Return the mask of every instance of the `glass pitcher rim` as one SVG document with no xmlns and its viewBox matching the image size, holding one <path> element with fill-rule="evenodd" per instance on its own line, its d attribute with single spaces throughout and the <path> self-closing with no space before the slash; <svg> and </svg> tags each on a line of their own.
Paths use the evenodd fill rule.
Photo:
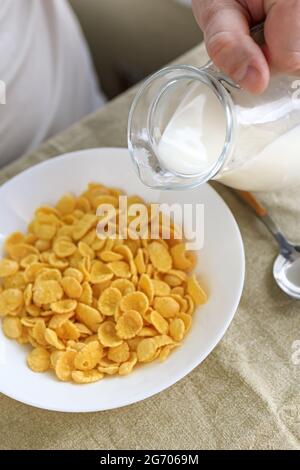
<svg viewBox="0 0 300 470">
<path fill-rule="evenodd" d="M 187 175 L 174 172 L 169 172 L 187 182 L 188 180 L 197 179 L 197 183 L 192 186 L 198 186 L 203 184 L 216 176 L 221 170 L 230 156 L 234 145 L 236 130 L 236 117 L 234 105 L 229 92 L 222 82 L 223 82 L 214 70 L 210 68 L 207 64 L 202 67 L 198 67 L 191 65 L 177 65 L 175 64 L 164 67 L 147 78 L 141 85 L 132 102 L 129 113 L 127 134 L 128 146 L 129 152 L 135 168 L 140 177 L 140 170 L 138 162 L 134 155 L 134 149 L 131 139 L 131 129 L 135 110 L 146 89 L 154 81 L 170 72 L 182 72 L 180 77 L 170 79 L 170 81 L 178 80 L 183 78 L 197 80 L 209 87 L 213 92 L 223 107 L 226 120 L 226 129 L 223 150 L 213 165 L 206 170 L 201 172 Z M 148 141 L 152 152 L 160 165 L 160 160 L 154 148 L 148 125 L 147 124 Z"/>
</svg>

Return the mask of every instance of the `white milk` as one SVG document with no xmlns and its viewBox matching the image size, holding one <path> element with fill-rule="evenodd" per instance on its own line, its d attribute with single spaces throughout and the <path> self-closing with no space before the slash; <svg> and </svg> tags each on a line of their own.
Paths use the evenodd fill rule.
<svg viewBox="0 0 300 470">
<path fill-rule="evenodd" d="M 196 91 L 192 89 L 184 101 L 177 109 L 167 126 L 163 134 L 158 147 L 158 155 L 161 163 L 166 169 L 176 173 L 187 175 L 194 175 L 211 166 L 219 157 L 223 149 L 225 139 L 226 125 L 226 121 L 223 109 L 221 103 L 217 100 L 215 95 L 205 87 L 201 88 L 202 93 L 191 99 L 190 95 Z"/>
<path fill-rule="evenodd" d="M 158 147 L 158 154 L 162 165 L 170 171 L 186 175 L 194 175 L 210 167 L 219 157 L 223 149 L 226 127 L 226 120 L 222 106 L 213 93 L 203 88 L 204 92 L 179 106 L 165 129 Z M 253 191 L 280 189 L 285 186 L 300 184 L 300 125 L 274 140 L 253 158 L 248 159 L 235 168 L 219 173 L 217 180 L 235 188 Z M 261 138 L 261 130 L 252 128 L 250 139 L 254 142 Z"/>
<path fill-rule="evenodd" d="M 217 179 L 225 184 L 238 189 L 243 189 L 253 191 L 270 190 L 274 190 L 282 188 L 286 186 L 292 186 L 300 183 L 300 125 L 291 130 L 276 139 L 254 158 L 250 159 L 242 165 L 233 170 L 225 172 Z"/>
</svg>

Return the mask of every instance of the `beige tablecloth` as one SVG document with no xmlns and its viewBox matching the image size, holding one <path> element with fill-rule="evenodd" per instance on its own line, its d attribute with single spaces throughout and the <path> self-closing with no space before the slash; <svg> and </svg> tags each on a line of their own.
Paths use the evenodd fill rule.
<svg viewBox="0 0 300 470">
<path fill-rule="evenodd" d="M 32 408 L 0 395 L 0 449 L 8 449 L 209 449 L 300 449 L 300 366 L 293 358 L 293 343 L 300 338 L 300 304 L 291 300 L 279 291 L 272 278 L 272 265 L 277 249 L 266 230 L 255 218 L 231 193 L 227 188 L 215 185 L 233 212 L 240 227 L 245 245 L 247 269 L 244 293 L 237 313 L 232 324 L 221 343 L 205 361 L 184 379 L 169 389 L 145 401 L 118 410 L 77 415 L 49 412 Z M 0 185 L 25 168 L 50 157 L 73 150 L 101 146 L 126 146 L 126 127 L 128 110 L 135 91 L 131 90 L 102 109 L 40 147 L 36 152 L 3 169 L 0 173 Z M 300 186 L 297 190 L 260 196 L 290 238 L 300 240 Z M 196 49 L 180 60 L 185 63 L 196 64 L 198 55 Z"/>
</svg>

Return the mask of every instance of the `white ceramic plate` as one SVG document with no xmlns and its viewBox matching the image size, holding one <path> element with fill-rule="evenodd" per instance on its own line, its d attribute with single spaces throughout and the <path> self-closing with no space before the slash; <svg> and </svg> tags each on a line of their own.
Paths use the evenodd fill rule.
<svg viewBox="0 0 300 470">
<path fill-rule="evenodd" d="M 88 412 L 116 408 L 133 403 L 151 396 L 174 384 L 202 362 L 222 338 L 232 319 L 239 303 L 244 281 L 244 253 L 242 239 L 237 225 L 231 213 L 223 201 L 208 184 L 198 190 L 181 192 L 166 192 L 154 191 L 145 187 L 135 174 L 127 149 L 102 148 L 71 153 L 44 162 L 18 175 L 0 188 L 0 254 L 2 250 L 4 238 L 13 231 L 24 230 L 34 211 L 39 205 L 55 203 L 63 193 L 72 192 L 77 194 L 83 190 L 90 181 L 96 181 L 116 187 L 120 187 L 132 194 L 138 194 L 150 201 L 193 203 L 203 203 L 205 208 L 205 231 L 204 246 L 200 253 L 197 274 L 202 280 L 209 294 L 209 302 L 194 314 L 193 325 L 182 346 L 172 353 L 165 363 L 157 362 L 140 367 L 127 377 L 115 377 L 103 380 L 97 383 L 83 386 L 60 382 L 50 372 L 43 374 L 33 373 L 26 365 L 27 348 L 7 339 L 0 333 L 0 391 L 10 397 L 30 405 L 46 409 L 68 412 Z"/>
</svg>

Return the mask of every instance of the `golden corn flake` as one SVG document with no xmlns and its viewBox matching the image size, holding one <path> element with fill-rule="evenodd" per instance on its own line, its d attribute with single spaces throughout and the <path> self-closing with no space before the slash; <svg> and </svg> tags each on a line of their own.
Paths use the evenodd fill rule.
<svg viewBox="0 0 300 470">
<path fill-rule="evenodd" d="M 93 293 L 92 288 L 88 282 L 86 280 L 82 285 L 82 292 L 78 300 L 82 303 L 84 304 L 91 305 L 92 303 L 93 297 Z"/>
<path fill-rule="evenodd" d="M 160 334 L 167 334 L 169 329 L 169 324 L 167 320 L 159 313 L 155 311 L 152 311 L 150 314 L 150 320 L 152 324 L 155 328 Z"/>
<path fill-rule="evenodd" d="M 95 230 L 93 229 L 91 229 L 82 239 L 82 241 L 93 248 L 92 246 L 93 244 L 97 239 L 97 234 Z"/>
<path fill-rule="evenodd" d="M 54 351 L 50 353 L 50 367 L 54 369 L 55 369 L 58 360 L 64 353 L 64 351 L 60 351 L 54 350 Z"/>
<path fill-rule="evenodd" d="M 25 236 L 23 233 L 19 232 L 14 232 L 6 239 L 5 244 L 5 248 L 6 248 L 12 245 L 17 244 L 23 243 L 25 240 Z"/>
<path fill-rule="evenodd" d="M 131 277 L 131 271 L 129 266 L 128 263 L 127 263 L 123 261 L 113 261 L 115 262 L 111 262 L 107 265 L 110 269 L 113 274 L 117 277 L 123 278 L 127 278 Z"/>
<path fill-rule="evenodd" d="M 114 322 L 112 321 L 106 321 L 100 325 L 98 331 L 98 337 L 101 344 L 105 347 L 115 347 L 120 345 L 124 341 L 117 335 L 116 330 L 116 326 Z"/>
<path fill-rule="evenodd" d="M 156 329 L 151 327 L 145 326 L 139 331 L 138 336 L 141 337 L 153 337 L 157 335 L 157 331 Z"/>
<path fill-rule="evenodd" d="M 65 300 L 63 300 L 56 302 L 51 303 L 50 307 L 53 312 L 57 314 L 61 314 L 68 313 L 75 311 L 76 307 L 77 307 L 77 303 L 75 300 L 67 299 Z"/>
<path fill-rule="evenodd" d="M 23 330 L 23 326 L 19 318 L 15 317 L 8 316 L 3 319 L 3 323 L 2 325 L 3 331 L 6 336 L 11 339 L 17 339 L 21 337 L 22 335 Z"/>
<path fill-rule="evenodd" d="M 117 238 L 98 237 L 96 228 L 99 221 L 114 224 L 116 228 L 120 228 L 119 190 L 91 182 L 86 190 L 78 197 L 71 194 L 64 195 L 54 207 L 43 206 L 37 209 L 25 235 L 19 232 L 12 233 L 5 242 L 5 258 L 0 261 L 0 314 L 3 318 L 2 327 L 5 335 L 21 344 L 29 344 L 33 348 L 27 359 L 28 366 L 37 373 L 52 369 L 59 380 L 81 384 L 94 382 L 111 375 L 125 376 L 133 371 L 137 364 L 166 359 L 172 350 L 179 345 L 191 327 L 195 305 L 201 305 L 207 300 L 207 296 L 194 276 L 190 277 L 187 273 L 195 266 L 195 255 L 187 251 L 184 240 L 175 236 L 180 229 L 171 224 L 170 240 L 163 239 L 168 223 L 160 217 L 159 238 L 152 241 L 147 221 L 140 222 L 136 216 L 128 216 L 127 225 Z M 109 203 L 116 208 L 116 214 L 112 211 L 101 219 L 96 214 L 96 207 Z M 135 203 L 142 203 L 151 219 L 151 207 L 136 196 L 128 197 L 128 207 Z M 136 226 L 138 234 L 132 229 Z"/>
<path fill-rule="evenodd" d="M 131 260 L 133 260 L 133 254 L 129 247 L 127 245 L 123 244 L 117 244 L 117 242 L 123 242 L 123 240 L 117 240 L 116 238 L 114 245 L 114 252 L 121 256 L 129 262 Z"/>
<path fill-rule="evenodd" d="M 67 260 L 62 259 L 58 258 L 54 252 L 50 254 L 49 257 L 48 261 L 50 265 L 54 268 L 60 269 L 64 269 L 68 267 L 69 264 Z"/>
<path fill-rule="evenodd" d="M 29 306 L 31 304 L 33 293 L 33 284 L 29 283 L 24 290 L 24 300 L 25 306 Z"/>
<path fill-rule="evenodd" d="M 134 258 L 136 268 L 138 273 L 141 274 L 146 272 L 146 266 L 144 258 L 144 253 L 142 249 L 140 247 L 137 251 L 137 253 L 135 259 Z"/>
<path fill-rule="evenodd" d="M 30 328 L 34 327 L 34 326 L 39 319 L 40 318 L 32 318 L 28 317 L 24 317 L 20 320 L 22 324 L 23 325 Z"/>
<path fill-rule="evenodd" d="M 93 249 L 86 243 L 82 241 L 81 240 L 78 244 L 78 248 L 79 252 L 80 253 L 82 257 L 87 257 L 94 258 L 95 254 Z"/>
<path fill-rule="evenodd" d="M 67 341 L 66 350 L 69 350 L 77 352 L 84 348 L 86 344 L 86 343 L 79 341 L 69 340 Z"/>
<path fill-rule="evenodd" d="M 105 365 L 101 365 L 101 361 L 100 363 L 100 366 L 98 367 L 98 371 L 101 373 L 111 376 L 117 374 L 119 370 L 119 364 L 113 363 L 112 363 Z"/>
<path fill-rule="evenodd" d="M 72 378 L 72 373 L 74 370 L 74 360 L 77 353 L 74 351 L 67 351 L 59 353 L 57 352 L 51 354 L 51 363 L 55 369 L 55 372 L 59 380 L 66 381 L 70 381 Z M 52 358 L 52 354 L 56 354 L 57 355 Z"/>
<path fill-rule="evenodd" d="M 22 272 L 18 272 L 10 276 L 3 278 L 3 285 L 4 289 L 24 289 L 27 281 L 24 273 Z"/>
<path fill-rule="evenodd" d="M 185 293 L 185 291 L 184 287 L 179 287 L 181 286 L 172 288 L 171 293 L 175 295 L 180 295 L 178 296 L 183 297 Z"/>
<path fill-rule="evenodd" d="M 120 302 L 122 295 L 118 289 L 114 287 L 107 287 L 102 293 L 98 301 L 98 308 L 102 314 L 108 316 L 112 316 L 115 314 Z"/>
<path fill-rule="evenodd" d="M 41 253 L 46 251 L 50 249 L 51 247 L 51 243 L 49 240 L 45 240 L 37 239 L 35 243 L 35 248 Z M 24 258 L 21 262 L 21 266 L 24 260 Z M 33 256 L 35 255 L 30 255 Z"/>
<path fill-rule="evenodd" d="M 190 315 L 186 313 L 180 312 L 177 314 L 177 318 L 181 319 L 183 321 L 185 328 L 185 332 L 188 332 L 192 324 L 192 319 L 191 315 Z"/>
<path fill-rule="evenodd" d="M 67 268 L 64 272 L 64 277 L 70 277 L 74 278 L 81 284 L 83 281 L 83 275 L 81 271 L 75 268 Z"/>
<path fill-rule="evenodd" d="M 89 232 L 91 228 L 96 226 L 98 220 L 96 216 L 92 214 L 85 214 L 75 225 L 73 229 L 72 235 L 74 240 L 78 241 L 82 238 Z"/>
<path fill-rule="evenodd" d="M 56 329 L 60 327 L 68 320 L 74 315 L 74 312 L 67 313 L 61 314 L 57 314 L 53 315 L 53 313 L 51 310 L 51 315 L 52 315 L 48 325 L 49 327 L 50 328 L 55 330 Z M 75 324 L 77 328 L 78 329 L 77 325 Z"/>
<path fill-rule="evenodd" d="M 85 345 L 80 351 L 78 351 L 74 359 L 74 363 L 75 369 L 85 371 L 89 371 L 95 368 L 99 362 L 103 354 L 103 349 L 97 340 Z"/>
<path fill-rule="evenodd" d="M 37 317 L 41 316 L 42 312 L 41 308 L 35 305 L 32 304 L 25 307 L 26 311 L 29 315 L 33 317 Z"/>
<path fill-rule="evenodd" d="M 104 374 L 103 374 L 97 370 L 92 370 L 90 371 L 73 371 L 72 374 L 72 379 L 75 383 L 82 384 L 86 384 L 95 382 L 101 380 L 104 376 Z"/>
<path fill-rule="evenodd" d="M 150 305 L 151 304 L 153 300 L 155 292 L 154 287 L 152 283 L 151 278 L 146 274 L 142 274 L 139 280 L 138 285 L 139 290 L 140 290 L 145 293 L 149 300 Z"/>
<path fill-rule="evenodd" d="M 186 296 L 185 294 L 185 300 L 187 301 L 188 305 L 188 307 L 186 311 L 184 312 L 190 315 L 192 315 L 193 314 L 195 309 L 195 305 L 193 300 L 191 296 L 187 294 Z"/>
<path fill-rule="evenodd" d="M 178 346 L 176 345 L 168 345 L 163 347 L 162 347 L 160 351 L 159 358 L 160 362 L 162 362 L 166 360 L 170 354 L 171 350 Z"/>
<path fill-rule="evenodd" d="M 89 257 L 83 257 L 79 263 L 78 264 L 78 269 L 82 272 L 85 281 L 89 281 L 90 279 L 90 273 L 92 264 L 91 263 L 91 258 Z"/>
<path fill-rule="evenodd" d="M 153 264 L 154 268 L 158 270 L 160 272 L 168 272 L 172 267 L 172 258 L 167 248 L 161 243 L 157 241 L 154 241 L 148 245 L 148 250 L 151 262 Z"/>
<path fill-rule="evenodd" d="M 119 368 L 119 375 L 124 376 L 125 376 L 131 373 L 134 367 L 137 363 L 138 359 L 137 360 L 137 355 L 135 352 L 131 352 L 130 355 L 129 360 L 121 364 Z"/>
<path fill-rule="evenodd" d="M 112 279 L 114 274 L 109 266 L 100 261 L 95 261 L 92 265 L 90 275 L 89 277 L 89 281 L 93 284 L 104 282 L 108 280 Z"/>
<path fill-rule="evenodd" d="M 17 289 L 8 289 L 0 293 L 0 316 L 3 316 L 7 315 L 12 314 L 19 308 L 23 305 L 23 294 L 21 290 Z"/>
<path fill-rule="evenodd" d="M 26 268 L 30 265 L 39 261 L 39 256 L 35 254 L 31 254 L 22 259 L 20 263 L 20 266 L 25 269 Z"/>
<path fill-rule="evenodd" d="M 90 337 L 91 336 L 93 332 L 85 325 L 82 323 L 76 322 L 74 323 L 76 327 L 80 334 L 80 336 L 86 336 Z"/>
<path fill-rule="evenodd" d="M 61 281 L 62 277 L 61 273 L 58 269 L 52 268 L 44 268 L 38 272 L 36 279 L 36 282 L 41 281 L 48 281 L 53 280 L 58 282 L 59 284 Z"/>
<path fill-rule="evenodd" d="M 36 263 L 32 263 L 25 268 L 24 274 L 27 282 L 32 282 L 37 278 L 39 274 L 43 269 L 47 268 L 47 264 L 46 263 L 42 263 L 38 262 Z"/>
<path fill-rule="evenodd" d="M 56 329 L 56 331 L 58 338 L 64 341 L 72 340 L 77 341 L 80 337 L 80 332 L 72 321 L 68 320 L 61 325 Z"/>
<path fill-rule="evenodd" d="M 135 287 L 133 283 L 127 279 L 117 279 L 112 281 L 111 286 L 118 289 L 121 293 L 123 297 L 124 296 L 135 291 Z"/>
<path fill-rule="evenodd" d="M 50 367 L 50 353 L 45 349 L 41 347 L 37 347 L 30 352 L 27 358 L 27 363 L 30 369 L 35 372 L 43 372 L 47 371 Z"/>
<path fill-rule="evenodd" d="M 187 286 L 187 291 L 197 306 L 198 305 L 204 304 L 207 300 L 207 296 L 205 292 L 198 282 L 194 274 L 193 276 L 188 279 Z"/>
<path fill-rule="evenodd" d="M 140 332 L 143 327 L 143 319 L 139 312 L 134 310 L 128 310 L 122 315 L 118 319 L 116 325 L 116 331 L 119 338 L 125 339 L 129 339 L 133 338 Z"/>
<path fill-rule="evenodd" d="M 137 350 L 137 357 L 139 362 L 147 362 L 151 360 L 152 360 L 155 355 L 158 346 L 153 338 L 146 338 L 141 341 L 138 345 Z"/>
<path fill-rule="evenodd" d="M 157 296 L 167 296 L 169 295 L 171 291 L 170 287 L 167 283 L 157 279 L 152 279 L 151 281 L 153 285 L 154 289 L 154 295 Z"/>
<path fill-rule="evenodd" d="M 39 317 L 41 316 L 43 312 L 41 308 L 36 305 L 31 304 L 26 307 L 25 308 L 26 311 L 30 316 L 35 317 Z"/>
<path fill-rule="evenodd" d="M 57 227 L 55 223 L 48 223 L 53 221 L 50 219 L 46 222 L 42 220 L 36 219 L 34 223 L 33 224 L 33 232 L 36 236 L 39 239 L 43 240 L 48 241 L 53 239 L 56 233 L 57 229 Z"/>
<path fill-rule="evenodd" d="M 63 290 L 61 286 L 57 281 L 53 280 L 46 281 L 41 281 L 37 282 L 34 286 L 33 293 L 33 300 L 37 305 L 50 304 L 59 300 L 63 297 Z"/>
<path fill-rule="evenodd" d="M 68 298 L 73 299 L 80 299 L 81 296 L 83 292 L 83 288 L 78 280 L 74 277 L 70 276 L 67 276 L 62 279 L 61 284 L 63 288 L 65 294 Z"/>
<path fill-rule="evenodd" d="M 180 306 L 176 300 L 169 296 L 165 296 L 167 297 L 156 297 L 154 301 L 154 309 L 159 313 L 165 318 L 171 318 L 176 316 L 176 315 L 180 310 Z"/>
<path fill-rule="evenodd" d="M 3 278 L 14 274 L 18 271 L 19 267 L 18 263 L 15 261 L 8 259 L 4 259 L 0 260 L 0 278 Z"/>
<path fill-rule="evenodd" d="M 31 254 L 38 254 L 38 250 L 34 247 L 28 244 L 22 243 L 18 244 L 12 244 L 7 246 L 7 251 L 10 257 L 11 258 L 16 261 L 20 263 L 22 259 L 26 257 Z"/>
<path fill-rule="evenodd" d="M 149 302 L 148 298 L 144 293 L 140 292 L 135 292 L 127 294 L 121 299 L 120 306 L 121 310 L 125 312 L 130 310 L 134 310 L 138 312 L 142 315 L 146 312 L 149 306 Z"/>
<path fill-rule="evenodd" d="M 154 338 L 153 339 L 155 343 L 157 348 L 160 348 L 167 345 L 174 344 L 173 338 L 167 335 L 159 335 L 161 336 L 157 336 Z"/>
<path fill-rule="evenodd" d="M 60 199 L 56 205 L 56 209 L 62 214 L 65 215 L 70 214 L 73 212 L 74 212 L 76 205 L 76 198 L 71 194 L 66 194 Z"/>
<path fill-rule="evenodd" d="M 46 327 L 45 321 L 42 319 L 38 319 L 33 327 L 31 332 L 32 336 L 37 343 L 38 344 L 45 347 L 49 344 L 47 340 L 45 339 Z"/>
<path fill-rule="evenodd" d="M 77 307 L 76 308 L 76 317 L 78 321 L 84 324 L 93 332 L 97 332 L 98 328 L 100 324 L 103 320 L 103 316 L 102 315 L 98 310 L 83 303 L 78 303 Z"/>
<path fill-rule="evenodd" d="M 96 334 L 92 334 L 92 335 L 87 337 L 81 340 L 84 341 L 84 344 L 88 344 L 95 341 L 99 342 L 98 335 Z"/>
<path fill-rule="evenodd" d="M 185 248 L 185 244 L 181 243 L 177 244 L 171 248 L 171 253 L 173 261 L 173 265 L 175 269 L 184 270 L 189 270 L 193 267 L 194 263 L 194 261 L 191 254 L 188 253 Z"/>
<path fill-rule="evenodd" d="M 97 301 L 103 292 L 103 291 L 109 287 L 113 287 L 110 280 L 106 280 L 105 282 L 100 282 L 102 283 L 95 284 L 92 286 L 93 302 Z M 95 306 L 98 308 L 98 305 Z"/>
<path fill-rule="evenodd" d="M 102 251 L 99 255 L 100 260 L 101 260 L 104 262 L 111 262 L 118 261 L 122 260 L 123 256 L 121 254 L 115 253 L 116 252 L 105 250 L 107 251 Z"/>
<path fill-rule="evenodd" d="M 171 320 L 170 325 L 170 335 L 176 342 L 180 342 L 183 338 L 185 333 L 185 325 L 182 319 L 178 318 Z"/>
<path fill-rule="evenodd" d="M 55 254 L 58 258 L 65 258 L 70 256 L 74 254 L 77 249 L 76 245 L 69 239 L 67 238 L 61 237 L 56 240 L 53 245 L 53 250 Z"/>
<path fill-rule="evenodd" d="M 113 347 L 109 348 L 107 356 L 108 359 L 114 362 L 120 363 L 125 362 L 129 359 L 130 355 L 129 348 L 128 344 L 125 342 L 120 345 L 115 347 Z"/>
<path fill-rule="evenodd" d="M 166 274 L 164 277 L 164 280 L 171 288 L 180 286 L 182 284 L 182 280 L 179 278 L 175 276 L 170 274 Z"/>
<path fill-rule="evenodd" d="M 46 342 L 51 346 L 52 346 L 58 350 L 64 350 L 65 348 L 65 346 L 63 342 L 58 339 L 56 332 L 49 328 L 46 328 L 44 337 L 45 337 Z"/>
</svg>

